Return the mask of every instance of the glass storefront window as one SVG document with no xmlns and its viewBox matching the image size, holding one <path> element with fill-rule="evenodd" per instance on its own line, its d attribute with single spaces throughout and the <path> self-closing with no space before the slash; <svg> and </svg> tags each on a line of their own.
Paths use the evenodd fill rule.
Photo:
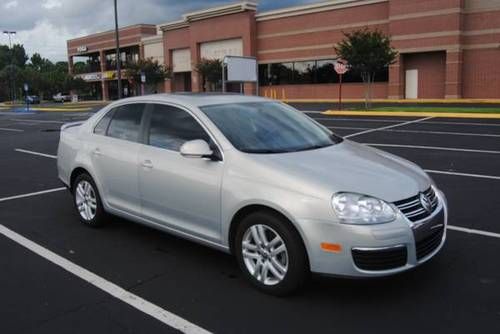
<svg viewBox="0 0 500 334">
<path fill-rule="evenodd" d="M 334 69 L 335 60 L 331 59 L 332 60 L 318 60 L 316 63 L 316 75 L 317 83 L 334 83 L 338 82 L 338 76 Z"/>
<path fill-rule="evenodd" d="M 336 60 L 332 59 L 324 59 L 320 60 L 302 61 L 281 63 L 259 64 L 259 82 L 261 86 L 276 85 L 299 84 L 314 84 L 339 83 L 339 77 L 334 68 Z M 346 83 L 362 83 L 361 75 L 355 71 L 352 70 L 343 75 L 342 80 Z M 388 82 L 388 68 L 384 68 L 375 74 L 375 82 Z"/>
<path fill-rule="evenodd" d="M 302 62 L 294 62 L 294 73 L 293 82 L 299 84 L 306 83 L 304 84 L 311 83 L 315 83 L 316 61 L 304 61 Z"/>
<path fill-rule="evenodd" d="M 271 84 L 276 85 L 292 84 L 293 82 L 293 63 L 278 63 L 276 64 L 271 64 L 270 70 L 271 74 Z"/>
<path fill-rule="evenodd" d="M 92 54 L 80 56 L 73 56 L 73 73 L 76 74 L 88 73 L 97 72 L 101 71 L 100 64 L 100 58 L 98 53 L 94 53 L 96 54 Z"/>
</svg>

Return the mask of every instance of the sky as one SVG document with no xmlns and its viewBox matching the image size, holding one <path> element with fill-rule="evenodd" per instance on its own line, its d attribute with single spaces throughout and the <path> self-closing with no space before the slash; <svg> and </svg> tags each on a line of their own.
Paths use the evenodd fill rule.
<svg viewBox="0 0 500 334">
<path fill-rule="evenodd" d="M 24 45 L 28 55 L 38 52 L 44 57 L 54 61 L 67 60 L 66 49 L 66 41 L 72 38 L 114 28 L 113 0 L 0 0 L 0 31 L 8 30 L 17 32 L 12 41 Z M 184 13 L 192 11 L 235 2 L 235 0 L 182 0 L 118 0 L 118 7 L 119 25 L 123 26 L 140 23 L 157 24 L 179 19 Z M 316 0 L 259 0 L 258 11 L 262 11 L 310 3 L 320 1 Z M 0 44 L 8 44 L 8 36 L 0 34 Z"/>
</svg>

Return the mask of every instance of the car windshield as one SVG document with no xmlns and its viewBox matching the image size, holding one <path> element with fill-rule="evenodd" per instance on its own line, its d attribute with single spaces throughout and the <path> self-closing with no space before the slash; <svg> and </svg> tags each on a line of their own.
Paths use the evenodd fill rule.
<svg viewBox="0 0 500 334">
<path fill-rule="evenodd" d="M 298 111 L 281 103 L 273 102 L 254 102 L 250 103 L 239 103 L 204 106 L 200 108 L 238 150 L 249 153 L 281 153 L 317 149 L 333 145 L 342 141 L 342 139 Z"/>
</svg>

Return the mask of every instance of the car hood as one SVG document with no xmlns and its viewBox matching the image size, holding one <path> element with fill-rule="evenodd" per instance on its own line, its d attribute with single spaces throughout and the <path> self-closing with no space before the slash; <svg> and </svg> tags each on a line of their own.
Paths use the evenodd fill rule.
<svg viewBox="0 0 500 334">
<path fill-rule="evenodd" d="M 407 198 L 427 189 L 430 185 L 431 181 L 427 174 L 418 166 L 406 160 L 383 151 L 353 142 L 344 139 L 343 143 L 319 149 L 279 154 L 251 154 L 253 162 L 265 169 L 259 171 L 259 177 L 267 183 L 273 183 L 282 187 L 287 186 L 292 190 L 304 192 L 320 197 L 329 197 L 336 192 L 352 192 L 368 195 L 391 202 Z"/>
</svg>

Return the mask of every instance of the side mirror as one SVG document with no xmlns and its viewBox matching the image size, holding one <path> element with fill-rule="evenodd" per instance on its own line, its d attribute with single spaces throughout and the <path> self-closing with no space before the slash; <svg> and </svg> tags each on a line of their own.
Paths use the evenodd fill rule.
<svg viewBox="0 0 500 334">
<path fill-rule="evenodd" d="M 213 152 L 206 141 L 199 139 L 187 141 L 180 147 L 180 154 L 185 157 L 190 158 L 201 158 L 213 156 Z"/>
</svg>

